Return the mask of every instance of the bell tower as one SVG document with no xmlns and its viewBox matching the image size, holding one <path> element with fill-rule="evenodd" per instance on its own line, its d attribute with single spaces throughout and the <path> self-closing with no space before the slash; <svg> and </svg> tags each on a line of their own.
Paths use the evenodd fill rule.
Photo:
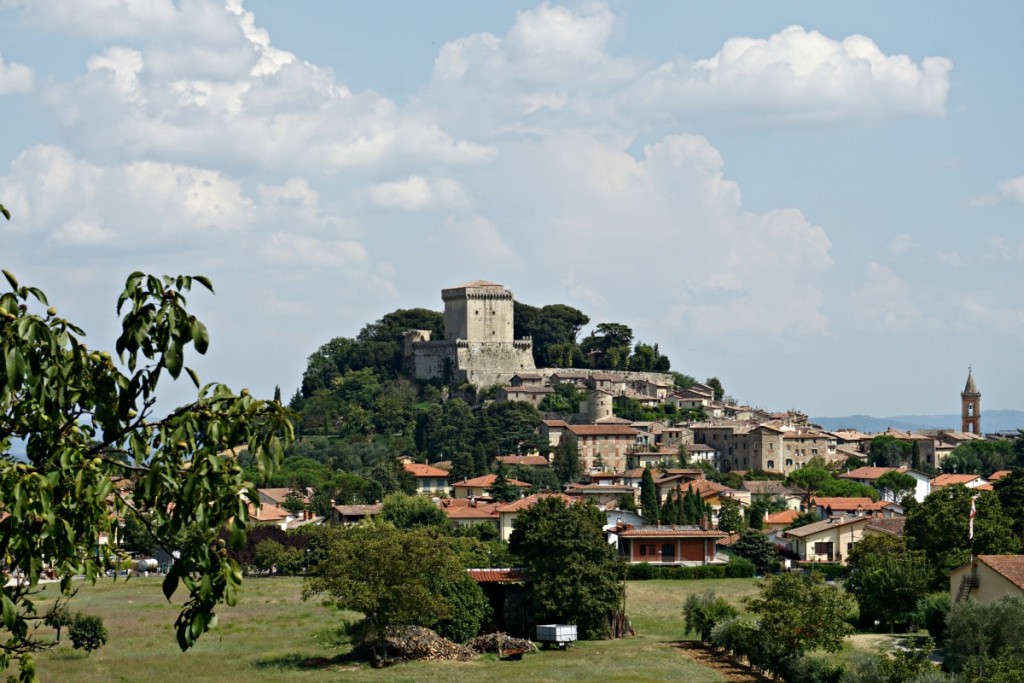
<svg viewBox="0 0 1024 683">
<path fill-rule="evenodd" d="M 961 431 L 976 434 L 980 434 L 980 424 L 981 412 L 980 401 L 981 395 L 976 386 L 970 367 L 965 389 L 961 394 L 961 409 L 962 427 Z"/>
</svg>

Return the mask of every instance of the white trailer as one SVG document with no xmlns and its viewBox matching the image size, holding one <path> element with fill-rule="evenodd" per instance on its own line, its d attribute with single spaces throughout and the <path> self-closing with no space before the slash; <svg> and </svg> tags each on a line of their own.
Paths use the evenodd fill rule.
<svg viewBox="0 0 1024 683">
<path fill-rule="evenodd" d="M 552 624 L 536 626 L 536 640 L 542 643 L 545 648 L 555 645 L 561 649 L 565 649 L 571 646 L 577 639 L 577 625 Z"/>
</svg>

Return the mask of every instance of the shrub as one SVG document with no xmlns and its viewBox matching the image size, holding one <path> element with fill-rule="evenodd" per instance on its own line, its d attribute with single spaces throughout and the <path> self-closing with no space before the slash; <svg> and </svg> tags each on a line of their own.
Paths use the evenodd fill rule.
<svg viewBox="0 0 1024 683">
<path fill-rule="evenodd" d="M 83 649 L 88 653 L 103 646 L 106 642 L 108 637 L 108 630 L 104 625 L 101 617 L 77 613 L 69 626 L 69 636 L 75 649 Z"/>
<path fill-rule="evenodd" d="M 793 662 L 785 676 L 786 683 L 841 683 L 844 679 L 844 667 L 830 659 L 813 656 L 805 656 Z"/>
<path fill-rule="evenodd" d="M 693 633 L 697 634 L 702 642 L 709 642 L 712 631 L 717 624 L 728 619 L 735 618 L 739 612 L 724 599 L 717 596 L 712 590 L 701 595 L 690 594 L 684 604 L 684 616 L 687 635 Z"/>
<path fill-rule="evenodd" d="M 627 571 L 627 578 L 630 580 L 649 580 L 659 578 L 658 568 L 646 562 L 642 563 L 629 565 Z"/>
<path fill-rule="evenodd" d="M 918 603 L 921 621 L 931 637 L 940 643 L 943 639 L 945 634 L 947 617 L 951 609 L 951 600 L 948 592 L 941 592 L 922 597 Z"/>
<path fill-rule="evenodd" d="M 741 557 L 733 556 L 724 568 L 724 572 L 725 578 L 754 578 L 756 571 L 755 565 L 750 561 Z"/>
</svg>

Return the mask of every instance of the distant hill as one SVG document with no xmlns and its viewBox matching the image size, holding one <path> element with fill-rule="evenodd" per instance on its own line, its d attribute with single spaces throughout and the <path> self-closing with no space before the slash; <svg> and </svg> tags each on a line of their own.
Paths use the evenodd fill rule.
<svg viewBox="0 0 1024 683">
<path fill-rule="evenodd" d="M 883 432 L 890 427 L 904 431 L 924 429 L 959 429 L 961 425 L 961 418 L 959 414 L 948 414 L 944 415 L 907 415 L 887 417 L 876 417 L 864 415 L 856 415 L 840 417 L 813 417 L 809 420 L 827 430 L 835 430 L 844 428 L 853 429 L 867 433 Z M 983 410 L 982 415 L 982 429 L 985 433 L 1024 429 L 1024 411 L 1014 410 Z"/>
</svg>

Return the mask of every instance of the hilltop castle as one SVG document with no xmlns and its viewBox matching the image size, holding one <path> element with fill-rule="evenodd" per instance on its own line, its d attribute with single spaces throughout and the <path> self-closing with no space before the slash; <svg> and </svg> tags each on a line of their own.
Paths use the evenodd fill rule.
<svg viewBox="0 0 1024 683">
<path fill-rule="evenodd" d="M 429 330 L 408 330 L 404 338 L 406 365 L 417 379 L 441 379 L 447 382 L 471 383 L 479 387 L 506 383 L 517 373 L 535 369 L 532 339 L 514 339 L 514 294 L 500 284 L 479 280 L 442 290 L 445 335 L 443 340 L 433 340 Z"/>
</svg>

